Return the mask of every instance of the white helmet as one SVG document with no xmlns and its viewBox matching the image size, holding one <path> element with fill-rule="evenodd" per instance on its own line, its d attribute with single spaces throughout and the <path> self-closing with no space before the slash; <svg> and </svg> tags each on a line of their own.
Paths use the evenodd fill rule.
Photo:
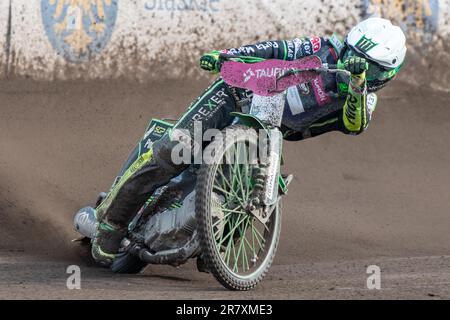
<svg viewBox="0 0 450 320">
<path fill-rule="evenodd" d="M 390 21 L 386 19 L 375 17 L 363 21 L 352 29 L 347 38 L 347 44 L 371 60 L 387 68 L 396 68 L 403 63 L 406 55 L 406 38 L 400 27 L 392 25 Z"/>
<path fill-rule="evenodd" d="M 346 47 L 342 50 L 340 58 L 343 63 L 349 56 L 361 56 L 366 58 L 369 63 L 369 68 L 366 74 L 367 78 L 367 83 L 369 92 L 373 92 L 378 90 L 384 86 L 388 82 L 393 79 L 400 69 L 405 59 L 407 49 L 406 46 L 406 38 L 403 32 L 399 27 L 395 26 L 388 20 L 374 17 L 361 22 L 351 30 L 346 39 Z"/>
</svg>

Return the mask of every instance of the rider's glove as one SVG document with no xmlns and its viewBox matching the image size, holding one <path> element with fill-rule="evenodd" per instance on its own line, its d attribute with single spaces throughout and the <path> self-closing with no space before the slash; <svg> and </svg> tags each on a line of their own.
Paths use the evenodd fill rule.
<svg viewBox="0 0 450 320">
<path fill-rule="evenodd" d="M 220 52 L 218 51 L 212 51 L 208 53 L 207 53 L 201 57 L 200 62 L 200 67 L 205 70 L 215 74 L 220 72 Z"/>
<path fill-rule="evenodd" d="M 354 56 L 347 58 L 344 62 L 344 69 L 352 73 L 352 75 L 357 76 L 361 76 L 369 69 L 369 65 L 366 59 L 361 57 Z"/>
</svg>

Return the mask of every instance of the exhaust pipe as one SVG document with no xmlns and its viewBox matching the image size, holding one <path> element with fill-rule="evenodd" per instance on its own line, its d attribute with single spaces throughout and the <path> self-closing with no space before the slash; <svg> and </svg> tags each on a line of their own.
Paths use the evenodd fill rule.
<svg viewBox="0 0 450 320">
<path fill-rule="evenodd" d="M 169 250 L 153 254 L 149 251 L 141 246 L 137 245 L 129 249 L 130 253 L 138 257 L 143 261 L 150 264 L 163 265 L 170 265 L 176 267 L 183 264 L 190 258 L 196 255 L 199 249 L 199 245 L 197 237 L 195 232 L 193 237 L 182 247 L 177 249 Z"/>
</svg>

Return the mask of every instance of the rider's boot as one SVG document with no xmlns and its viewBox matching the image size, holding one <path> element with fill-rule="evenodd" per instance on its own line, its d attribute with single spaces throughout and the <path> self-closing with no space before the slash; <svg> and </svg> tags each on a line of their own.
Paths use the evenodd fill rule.
<svg viewBox="0 0 450 320">
<path fill-rule="evenodd" d="M 122 239 L 126 236 L 126 229 L 119 229 L 109 224 L 103 222 L 98 225 L 97 231 L 93 240 L 92 245 L 92 255 L 95 261 L 101 265 L 108 267 L 113 263 L 114 259 L 118 256 L 121 243 Z"/>
</svg>

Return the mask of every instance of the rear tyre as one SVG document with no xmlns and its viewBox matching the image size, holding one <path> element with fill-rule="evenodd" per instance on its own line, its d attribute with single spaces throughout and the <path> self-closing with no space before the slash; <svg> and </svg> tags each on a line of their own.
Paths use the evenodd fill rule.
<svg viewBox="0 0 450 320">
<path fill-rule="evenodd" d="M 111 270 L 115 273 L 122 274 L 137 274 L 144 270 L 147 264 L 137 257 L 129 253 L 125 253 L 118 256 L 113 262 L 111 266 Z"/>
</svg>

